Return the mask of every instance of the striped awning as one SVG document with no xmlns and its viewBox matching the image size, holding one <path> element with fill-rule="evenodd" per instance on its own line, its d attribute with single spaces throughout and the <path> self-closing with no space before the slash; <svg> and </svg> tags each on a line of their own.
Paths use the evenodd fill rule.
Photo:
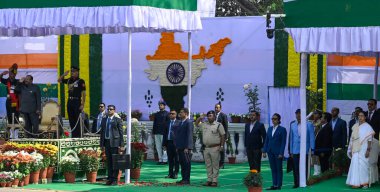
<svg viewBox="0 0 380 192">
<path fill-rule="evenodd" d="M 202 30 L 200 17 L 197 11 L 197 0 L 95 0 L 14 0 L 2 0 L 0 4 L 0 36 L 40 36 L 70 34 L 83 34 L 122 33 L 130 30 L 133 32 L 154 32 L 173 31 L 177 32 Z"/>
</svg>

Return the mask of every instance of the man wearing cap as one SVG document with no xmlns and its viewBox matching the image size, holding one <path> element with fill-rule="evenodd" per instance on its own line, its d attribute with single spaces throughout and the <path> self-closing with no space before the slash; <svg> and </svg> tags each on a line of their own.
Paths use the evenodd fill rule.
<svg viewBox="0 0 380 192">
<path fill-rule="evenodd" d="M 165 131 L 165 127 L 167 123 L 169 120 L 169 112 L 165 110 L 166 104 L 165 102 L 161 100 L 158 104 L 159 104 L 159 112 L 155 113 L 153 125 L 153 134 L 155 141 L 156 149 L 158 154 L 159 162 L 156 164 L 161 165 L 166 164 L 166 159 L 164 162 L 163 147 L 162 145 L 163 141 L 163 135 Z"/>
<path fill-rule="evenodd" d="M 291 157 L 293 158 L 293 168 L 294 184 L 293 188 L 297 188 L 299 187 L 300 175 L 299 170 L 300 156 L 301 134 L 301 110 L 297 109 L 295 113 L 296 113 L 296 121 L 293 121 L 290 126 L 289 138 L 290 138 L 289 142 L 290 150 L 289 152 Z M 315 147 L 315 140 L 314 129 L 312 123 L 306 121 L 307 134 L 306 149 L 306 150 L 308 154 L 310 148 L 313 152 L 314 151 Z M 306 155 L 306 162 L 308 162 L 308 155 Z M 306 169 L 306 175 L 308 175 L 308 169 Z"/>
<path fill-rule="evenodd" d="M 202 132 L 202 141 L 205 146 L 204 152 L 204 156 L 207 172 L 207 182 L 203 185 L 206 186 L 217 187 L 218 183 L 219 169 L 220 153 L 223 149 L 225 140 L 225 131 L 223 125 L 215 120 L 216 115 L 214 111 L 207 112 L 207 117 L 208 121 L 205 123 L 201 123 L 201 120 L 206 116 L 202 113 L 201 117 L 196 120 L 196 126 L 200 128 Z"/>
<path fill-rule="evenodd" d="M 81 136 L 80 124 L 78 121 L 79 116 L 83 109 L 84 108 L 86 93 L 85 81 L 84 80 L 79 78 L 79 68 L 74 66 L 75 67 L 71 67 L 71 77 L 67 79 L 63 78 L 68 75 L 69 71 L 67 71 L 62 75 L 58 78 L 58 83 L 63 83 L 68 85 L 68 94 L 67 109 L 69 121 L 72 132 L 72 138 L 80 138 Z"/>
<path fill-rule="evenodd" d="M 16 125 L 19 117 L 19 100 L 17 94 L 15 93 L 15 89 L 18 84 L 19 84 L 19 80 L 17 79 L 16 78 L 18 65 L 15 63 L 9 69 L 9 71 L 5 71 L 0 74 L 1 82 L 3 84 L 6 86 L 7 90 L 6 110 L 7 114 L 8 124 L 12 124 L 13 121 Z M 10 76 L 7 78 L 3 78 L 3 76 L 8 74 Z M 12 120 L 12 114 L 14 114 L 14 120 Z"/>
</svg>

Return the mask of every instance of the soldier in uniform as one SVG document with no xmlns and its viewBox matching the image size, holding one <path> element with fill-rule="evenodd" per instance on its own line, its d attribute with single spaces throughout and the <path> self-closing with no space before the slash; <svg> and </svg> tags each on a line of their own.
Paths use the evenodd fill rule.
<svg viewBox="0 0 380 192">
<path fill-rule="evenodd" d="M 202 141 L 205 146 L 204 155 L 205 162 L 207 170 L 207 181 L 203 186 L 218 187 L 219 166 L 220 156 L 221 156 L 220 152 L 223 151 L 223 148 L 225 140 L 225 132 L 224 128 L 222 124 L 216 121 L 216 116 L 215 111 L 207 111 L 207 117 L 208 121 L 205 123 L 201 123 L 201 119 L 202 119 L 206 116 L 204 115 L 197 119 L 196 124 L 202 131 Z"/>
<path fill-rule="evenodd" d="M 86 89 L 85 82 L 84 80 L 79 78 L 79 68 L 75 67 L 71 67 L 71 77 L 67 79 L 63 78 L 68 75 L 69 71 L 67 71 L 62 75 L 58 78 L 58 83 L 61 83 L 68 84 L 68 96 L 67 109 L 69 121 L 72 132 L 72 138 L 81 138 L 80 122 L 78 122 L 78 118 L 84 107 L 86 94 Z"/>
<path fill-rule="evenodd" d="M 3 84 L 6 86 L 7 90 L 6 110 L 7 114 L 8 124 L 10 124 L 13 122 L 12 117 L 12 113 L 14 113 L 15 118 L 14 123 L 17 124 L 16 117 L 18 120 L 19 114 L 19 103 L 17 94 L 15 93 L 15 89 L 16 87 L 19 83 L 19 79 L 16 79 L 18 65 L 16 63 L 9 68 L 9 71 L 5 71 L 0 74 L 1 82 Z M 3 76 L 8 74 L 9 76 L 6 80 Z"/>
</svg>

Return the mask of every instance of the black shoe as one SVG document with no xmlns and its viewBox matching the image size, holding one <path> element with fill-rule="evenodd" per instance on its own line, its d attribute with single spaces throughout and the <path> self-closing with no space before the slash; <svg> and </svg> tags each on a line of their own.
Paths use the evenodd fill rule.
<svg viewBox="0 0 380 192">
<path fill-rule="evenodd" d="M 205 183 L 201 185 L 205 186 L 211 186 L 212 182 L 208 181 Z"/>
<path fill-rule="evenodd" d="M 109 185 L 113 186 L 117 186 L 118 184 L 118 182 L 116 181 L 113 182 Z"/>
<path fill-rule="evenodd" d="M 162 166 L 163 165 L 169 164 L 166 162 L 162 162 Z"/>
<path fill-rule="evenodd" d="M 111 181 L 108 181 L 104 184 L 106 185 L 110 185 L 114 182 Z"/>
<path fill-rule="evenodd" d="M 166 176 L 164 177 L 168 179 L 169 178 L 173 178 L 171 179 L 175 178 L 171 175 Z"/>
<path fill-rule="evenodd" d="M 270 186 L 272 187 L 265 189 L 268 190 L 276 190 L 277 188 L 278 187 Z"/>
<path fill-rule="evenodd" d="M 299 186 L 297 185 L 295 185 L 291 188 L 296 189 L 294 188 L 299 188 Z"/>
</svg>

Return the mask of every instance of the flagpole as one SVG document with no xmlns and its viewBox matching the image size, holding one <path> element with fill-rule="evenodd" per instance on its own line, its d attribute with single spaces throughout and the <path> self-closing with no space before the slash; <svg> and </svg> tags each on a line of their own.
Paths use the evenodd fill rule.
<svg viewBox="0 0 380 192">
<path fill-rule="evenodd" d="M 379 57 L 380 53 L 378 51 L 376 54 L 376 62 L 375 69 L 374 74 L 375 72 L 374 81 L 374 85 L 373 90 L 374 90 L 373 94 L 373 98 L 376 99 L 377 99 L 378 85 L 378 75 L 379 61 Z"/>
<path fill-rule="evenodd" d="M 187 107 L 189 110 L 189 114 L 190 116 L 191 108 L 191 102 L 192 94 L 191 90 L 192 80 L 192 33 L 190 32 L 188 32 L 188 81 L 187 90 L 188 96 Z"/>
<path fill-rule="evenodd" d="M 306 145 L 307 147 L 306 140 L 307 132 L 306 105 L 306 91 L 307 69 L 307 54 L 302 52 L 301 57 L 301 69 L 300 90 L 300 98 L 301 120 L 301 136 L 300 149 L 299 170 L 299 183 L 300 187 L 306 187 Z"/>
<path fill-rule="evenodd" d="M 127 150 L 127 154 L 131 155 L 131 118 L 132 120 L 131 113 L 131 102 L 132 82 L 132 52 L 131 54 L 132 48 L 132 42 L 131 29 L 129 29 L 128 32 L 128 77 L 128 88 L 127 107 Z M 130 169 L 126 169 L 125 172 L 125 183 L 128 184 L 130 183 Z"/>
</svg>

